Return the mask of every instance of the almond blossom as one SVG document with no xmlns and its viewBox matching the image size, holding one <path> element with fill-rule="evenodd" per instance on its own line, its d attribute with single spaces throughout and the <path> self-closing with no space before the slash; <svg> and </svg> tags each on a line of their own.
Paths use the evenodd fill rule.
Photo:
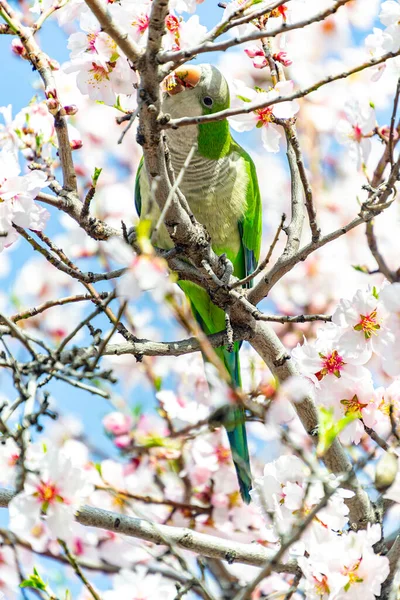
<svg viewBox="0 0 400 600">
<path fill-rule="evenodd" d="M 18 535 L 25 535 L 27 531 L 39 526 L 43 520 L 52 537 L 70 540 L 72 535 L 75 511 L 82 505 L 93 490 L 93 485 L 89 482 L 83 469 L 73 466 L 70 459 L 61 451 L 44 453 L 36 465 L 37 471 L 27 473 L 23 491 L 14 496 L 9 505 L 10 519 L 10 528 Z"/>
<path fill-rule="evenodd" d="M 22 227 L 39 231 L 43 230 L 49 215 L 48 211 L 36 204 L 34 200 L 39 191 L 47 185 L 47 175 L 41 171 L 33 171 L 24 176 L 20 176 L 20 167 L 15 153 L 6 146 L 0 153 L 0 230 L 2 234 L 0 238 L 0 251 L 14 243 L 19 236 L 13 227 L 13 223 Z"/>
<path fill-rule="evenodd" d="M 385 32 L 391 39 L 390 49 L 389 50 L 394 52 L 398 50 L 400 45 L 400 28 L 399 24 L 400 20 L 400 3 L 394 0 L 387 0 L 381 4 L 381 11 L 379 17 L 383 25 L 387 26 Z"/>
<path fill-rule="evenodd" d="M 264 148 L 270 152 L 278 152 L 282 135 L 282 128 L 275 123 L 275 119 L 290 119 L 299 111 L 299 104 L 295 101 L 284 102 L 274 105 L 272 104 L 274 99 L 291 94 L 293 90 L 293 81 L 283 81 L 276 84 L 274 88 L 267 92 L 253 89 L 245 86 L 239 82 L 235 83 L 232 106 L 237 106 L 246 107 L 246 102 L 255 102 L 260 103 L 267 102 L 271 102 L 271 106 L 257 109 L 247 114 L 243 114 L 232 116 L 229 120 L 232 127 L 238 132 L 249 131 L 255 127 L 261 129 L 261 136 Z"/>
<path fill-rule="evenodd" d="M 341 119 L 337 125 L 337 138 L 340 143 L 348 147 L 350 157 L 357 163 L 357 167 L 360 168 L 362 164 L 366 164 L 371 150 L 371 142 L 370 138 L 366 136 L 372 132 L 375 126 L 375 111 L 368 103 L 360 103 L 358 100 L 348 101 L 344 108 L 346 119 Z"/>
<path fill-rule="evenodd" d="M 387 557 L 376 555 L 372 546 L 381 539 L 381 530 L 380 525 L 376 524 L 356 533 L 351 531 L 346 534 L 332 538 L 326 544 L 320 541 L 316 544 L 309 547 L 307 557 L 299 557 L 298 562 L 307 580 L 306 593 L 310 600 L 359 600 L 374 600 L 381 592 L 381 586 L 389 574 L 389 562 Z"/>
<path fill-rule="evenodd" d="M 300 459 L 294 456 L 281 456 L 277 461 L 265 464 L 263 477 L 257 478 L 254 483 L 254 488 L 251 492 L 252 498 L 264 515 L 273 516 L 275 528 L 281 533 L 290 531 L 297 519 L 309 513 L 325 495 L 324 487 L 321 481 L 312 482 L 310 469 L 305 466 Z M 326 531 L 340 531 L 345 527 L 348 521 L 348 508 L 344 502 L 345 498 L 351 497 L 354 493 L 338 488 L 328 501 L 326 507 L 319 511 L 310 530 L 306 531 L 302 538 L 307 547 L 315 537 L 324 536 Z"/>
<path fill-rule="evenodd" d="M 137 568 L 136 573 L 126 570 L 122 570 L 121 573 L 115 576 L 113 582 L 113 589 L 102 594 L 103 600 L 132 600 L 133 597 L 137 600 L 159 600 L 161 597 L 164 600 L 173 600 L 176 596 L 176 588 L 173 582 L 164 578 L 159 574 L 153 574 L 147 573 L 145 568 Z"/>
<path fill-rule="evenodd" d="M 343 357 L 357 359 L 364 356 L 366 362 L 374 352 L 379 355 L 383 355 L 389 346 L 393 345 L 394 339 L 394 334 L 391 328 L 391 321 L 388 312 L 375 289 L 369 288 L 365 290 L 359 290 L 351 300 L 342 299 L 333 314 L 332 321 L 344 329 L 338 341 L 343 349 Z"/>
<path fill-rule="evenodd" d="M 111 434 L 117 436 L 128 433 L 133 425 L 133 419 L 130 415 L 126 415 L 120 412 L 112 412 L 105 416 L 103 420 L 103 425 L 106 431 Z"/>
<path fill-rule="evenodd" d="M 370 355 L 367 348 L 363 354 L 344 358 L 345 348 L 341 346 L 341 336 L 343 333 L 343 329 L 330 322 L 323 327 L 319 328 L 317 332 L 317 337 L 315 341 L 309 343 L 305 338 L 303 345 L 298 344 L 292 351 L 292 355 L 302 375 L 307 377 L 319 388 L 335 385 L 335 379 L 351 379 L 355 380 L 361 378 L 368 379 L 369 375 L 368 370 L 360 366 L 367 361 Z"/>
<path fill-rule="evenodd" d="M 372 429 L 374 428 L 377 421 L 377 414 L 381 400 L 379 393 L 374 390 L 371 379 L 360 379 L 356 381 L 347 381 L 345 385 L 327 387 L 321 395 L 317 396 L 317 403 L 328 408 L 332 408 L 334 417 L 337 421 L 346 415 L 355 418 L 339 435 L 340 440 L 345 444 L 353 443 L 358 444 L 365 433 L 364 425 Z"/>
</svg>

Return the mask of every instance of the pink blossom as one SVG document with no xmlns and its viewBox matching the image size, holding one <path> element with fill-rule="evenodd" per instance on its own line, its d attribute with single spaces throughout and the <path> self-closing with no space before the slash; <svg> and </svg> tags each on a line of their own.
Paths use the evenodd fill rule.
<svg viewBox="0 0 400 600">
<path fill-rule="evenodd" d="M 47 176 L 41 171 L 33 171 L 26 175 L 20 176 L 20 168 L 15 154 L 7 147 L 0 152 L 0 231 L 4 234 L 0 238 L 0 251 L 7 247 L 16 241 L 18 234 L 11 224 L 14 223 L 22 227 L 40 231 L 44 229 L 49 213 L 43 208 L 35 203 L 34 200 L 39 191 L 47 185 Z"/>
<path fill-rule="evenodd" d="M 248 131 L 256 127 L 261 129 L 261 134 L 264 148 L 271 152 L 278 152 L 280 140 L 282 136 L 281 127 L 275 124 L 275 118 L 282 119 L 287 119 L 293 117 L 299 109 L 297 101 L 288 101 L 266 107 L 257 109 L 248 114 L 244 114 L 236 115 L 230 118 L 230 122 L 233 128 L 238 131 Z M 234 102 L 235 106 L 245 106 L 245 102 L 271 102 L 278 97 L 288 95 L 293 91 L 293 81 L 278 82 L 275 87 L 268 92 L 262 92 L 249 88 L 238 82 L 235 87 L 234 96 Z"/>
<path fill-rule="evenodd" d="M 348 147 L 350 156 L 357 164 L 358 168 L 367 162 L 371 149 L 371 139 L 366 136 L 372 132 L 375 126 L 376 119 L 374 109 L 366 102 L 362 103 L 357 100 L 353 100 L 346 103 L 344 110 L 347 119 L 341 119 L 337 125 L 337 138 L 340 143 Z"/>
<path fill-rule="evenodd" d="M 71 460 L 60 451 L 42 455 L 37 464 L 37 472 L 28 472 L 25 482 L 23 491 L 14 496 L 9 505 L 10 519 L 10 527 L 17 535 L 25 535 L 27 531 L 39 525 L 44 521 L 53 537 L 59 537 L 65 540 L 71 539 L 75 511 L 81 506 L 93 489 L 82 469 L 73 466 Z"/>
<path fill-rule="evenodd" d="M 133 424 L 133 420 L 131 416 L 120 412 L 113 412 L 106 415 L 103 419 L 103 425 L 106 431 L 111 434 L 117 436 L 124 434 L 129 433 Z"/>
<path fill-rule="evenodd" d="M 338 341 L 343 349 L 344 358 L 355 360 L 363 358 L 365 362 L 370 358 L 372 352 L 383 355 L 388 345 L 393 344 L 394 336 L 390 328 L 390 322 L 388 318 L 388 313 L 384 305 L 379 299 L 377 292 L 369 288 L 365 290 L 359 290 L 351 300 L 342 299 L 332 317 L 333 322 L 344 329 Z"/>
</svg>

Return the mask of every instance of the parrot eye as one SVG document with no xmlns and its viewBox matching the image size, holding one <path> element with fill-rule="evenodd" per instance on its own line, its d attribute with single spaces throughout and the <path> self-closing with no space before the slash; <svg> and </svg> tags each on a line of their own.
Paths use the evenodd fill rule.
<svg viewBox="0 0 400 600">
<path fill-rule="evenodd" d="M 211 97 L 207 96 L 203 98 L 203 102 L 207 107 L 211 107 L 213 104 L 213 99 Z"/>
</svg>

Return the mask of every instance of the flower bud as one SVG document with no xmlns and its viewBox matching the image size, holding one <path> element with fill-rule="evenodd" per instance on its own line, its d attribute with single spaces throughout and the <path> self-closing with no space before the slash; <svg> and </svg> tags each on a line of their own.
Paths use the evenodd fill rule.
<svg viewBox="0 0 400 600">
<path fill-rule="evenodd" d="M 13 53 L 18 56 L 24 57 L 26 56 L 26 52 L 25 48 L 19 38 L 14 38 L 11 43 L 11 48 Z"/>
<path fill-rule="evenodd" d="M 49 59 L 48 62 L 49 65 L 51 70 L 54 71 L 56 71 L 60 69 L 60 65 L 59 62 L 54 59 Z"/>
<path fill-rule="evenodd" d="M 120 435 L 114 438 L 114 443 L 116 447 L 122 450 L 129 448 L 132 442 L 131 437 L 127 434 L 123 434 L 125 435 Z"/>
<path fill-rule="evenodd" d="M 390 137 L 390 126 L 386 125 L 382 126 L 383 127 L 378 128 L 378 132 L 381 137 L 384 138 L 385 141 L 389 141 Z M 394 142 L 398 140 L 399 138 L 399 133 L 398 133 L 396 128 L 394 128 L 392 133 L 393 139 Z"/>
<path fill-rule="evenodd" d="M 68 105 L 63 107 L 66 115 L 70 116 L 75 115 L 78 111 L 78 107 L 75 105 Z"/>
<path fill-rule="evenodd" d="M 53 98 L 50 97 L 50 98 L 46 100 L 46 104 L 49 111 L 52 115 L 56 115 L 59 111 L 59 104 L 57 99 Z"/>
<path fill-rule="evenodd" d="M 83 145 L 83 144 L 82 140 L 71 140 L 70 143 L 71 150 L 76 150 L 80 149 Z"/>
<path fill-rule="evenodd" d="M 266 60 L 265 56 L 256 56 L 253 61 L 253 64 L 254 68 L 259 69 L 265 68 L 267 64 L 267 60 Z"/>
<path fill-rule="evenodd" d="M 130 415 L 126 415 L 120 412 L 115 411 L 115 412 L 110 413 L 104 417 L 102 423 L 105 430 L 113 435 L 119 436 L 125 434 L 129 432 L 133 424 L 133 420 Z"/>
<path fill-rule="evenodd" d="M 258 47 L 255 45 L 251 46 L 250 46 L 244 49 L 244 51 L 249 58 L 253 58 L 257 56 L 264 56 L 264 54 L 262 50 Z"/>
<path fill-rule="evenodd" d="M 280 52 L 275 54 L 274 53 L 273 58 L 274 60 L 281 63 L 282 64 L 286 67 L 290 66 L 292 64 L 292 60 L 291 60 L 287 57 L 287 53 L 283 51 Z"/>
</svg>

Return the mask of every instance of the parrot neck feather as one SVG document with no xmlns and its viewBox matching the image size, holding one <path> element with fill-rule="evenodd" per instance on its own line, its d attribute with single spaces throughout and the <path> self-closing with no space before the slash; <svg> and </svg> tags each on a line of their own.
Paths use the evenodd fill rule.
<svg viewBox="0 0 400 600">
<path fill-rule="evenodd" d="M 226 119 L 220 121 L 205 123 L 198 125 L 198 150 L 199 154 L 207 158 L 216 160 L 225 156 L 230 152 L 231 142 L 231 137 L 228 122 Z"/>
</svg>

